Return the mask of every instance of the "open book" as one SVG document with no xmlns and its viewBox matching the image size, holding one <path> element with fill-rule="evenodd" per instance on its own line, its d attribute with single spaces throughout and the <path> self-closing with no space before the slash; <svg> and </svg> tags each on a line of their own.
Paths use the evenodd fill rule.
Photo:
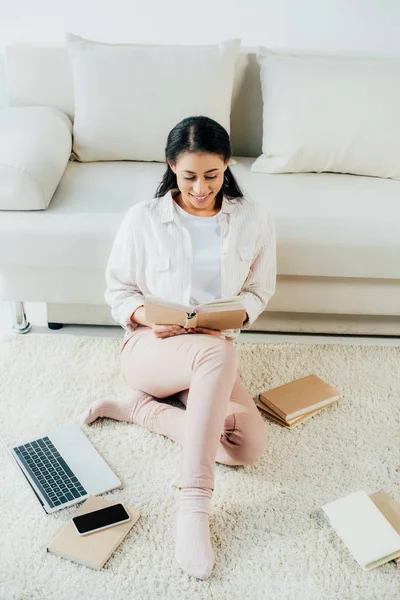
<svg viewBox="0 0 400 600">
<path fill-rule="evenodd" d="M 228 329 L 236 329 L 242 326 L 246 311 L 241 297 L 237 296 L 230 298 L 215 300 L 194 306 L 180 304 L 150 295 L 145 295 L 145 317 L 147 321 L 160 325 L 179 325 L 185 328 L 189 328 L 202 327 L 222 331 Z"/>
</svg>

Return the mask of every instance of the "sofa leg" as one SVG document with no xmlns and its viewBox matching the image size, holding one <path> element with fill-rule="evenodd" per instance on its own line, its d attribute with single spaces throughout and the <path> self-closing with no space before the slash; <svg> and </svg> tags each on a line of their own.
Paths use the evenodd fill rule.
<svg viewBox="0 0 400 600">
<path fill-rule="evenodd" d="M 62 328 L 63 326 L 63 324 L 62 323 L 52 322 L 48 322 L 48 328 L 52 330 L 58 330 Z"/>
<path fill-rule="evenodd" d="M 13 301 L 15 302 L 10 302 L 10 306 L 12 318 L 12 329 L 15 333 L 22 334 L 28 333 L 31 329 L 31 324 L 27 321 L 25 311 L 24 303 L 21 301 Z"/>
</svg>

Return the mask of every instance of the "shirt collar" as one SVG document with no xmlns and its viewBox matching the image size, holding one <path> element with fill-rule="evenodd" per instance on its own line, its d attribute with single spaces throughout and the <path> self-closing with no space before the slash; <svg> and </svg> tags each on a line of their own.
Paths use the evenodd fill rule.
<svg viewBox="0 0 400 600">
<path fill-rule="evenodd" d="M 159 210 L 160 216 L 160 222 L 165 223 L 173 220 L 174 210 L 174 202 L 172 194 L 173 190 L 169 190 L 164 196 L 160 198 L 160 206 Z M 238 205 L 238 202 L 233 201 L 223 194 L 223 198 L 222 202 L 221 211 L 223 213 L 231 213 L 235 211 Z"/>
</svg>

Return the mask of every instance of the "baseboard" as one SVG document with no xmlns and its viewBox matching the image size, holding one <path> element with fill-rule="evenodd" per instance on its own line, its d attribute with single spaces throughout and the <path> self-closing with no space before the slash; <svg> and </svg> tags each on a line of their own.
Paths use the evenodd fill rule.
<svg viewBox="0 0 400 600">
<path fill-rule="evenodd" d="M 260 315 L 252 327 L 253 331 L 292 333 L 318 334 L 365 335 L 387 336 L 400 337 L 400 317 L 396 316 L 366 315 L 346 315 L 317 313 L 313 314 L 305 313 L 296 313 L 270 312 L 266 311 Z"/>
<path fill-rule="evenodd" d="M 400 337 L 400 317 L 396 316 L 364 315 L 352 315 L 295 313 L 273 312 L 268 310 L 260 315 L 249 331 L 258 332 L 268 332 L 324 334 L 361 335 L 394 336 Z M 115 326 L 119 325 L 113 320 L 108 306 L 98 305 L 74 304 L 47 303 L 47 321 L 66 324 L 101 325 Z"/>
</svg>

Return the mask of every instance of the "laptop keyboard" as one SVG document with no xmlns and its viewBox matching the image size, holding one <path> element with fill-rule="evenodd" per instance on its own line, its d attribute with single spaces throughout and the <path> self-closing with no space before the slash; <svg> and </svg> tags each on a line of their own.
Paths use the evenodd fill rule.
<svg viewBox="0 0 400 600">
<path fill-rule="evenodd" d="M 87 495 L 86 491 L 59 453 L 54 445 L 47 436 L 29 443 L 13 448 L 19 459 L 34 481 L 36 485 L 43 495 L 51 508 L 65 503 L 79 497 Z"/>
</svg>

